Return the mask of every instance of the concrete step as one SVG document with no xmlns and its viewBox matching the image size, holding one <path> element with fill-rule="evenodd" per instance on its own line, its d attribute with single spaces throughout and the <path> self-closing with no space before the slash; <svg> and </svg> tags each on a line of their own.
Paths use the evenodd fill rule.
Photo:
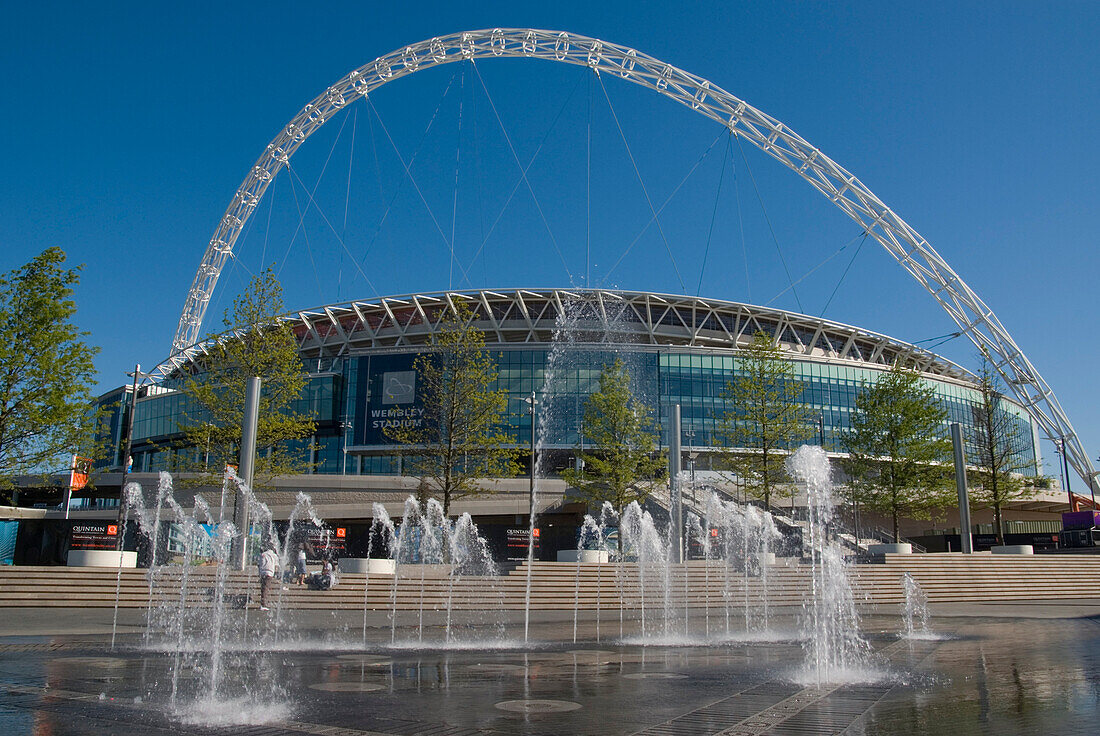
<svg viewBox="0 0 1100 736">
<path fill-rule="evenodd" d="M 581 608 L 613 609 L 664 604 L 664 573 L 630 564 L 536 562 L 529 566 L 525 563 L 499 577 L 460 576 L 452 579 L 446 566 L 406 567 L 396 581 L 396 605 L 401 610 L 442 610 L 449 599 L 453 610 L 522 610 L 530 577 L 532 607 L 542 610 L 572 608 L 575 600 Z M 994 600 L 1055 600 L 1095 596 L 1092 582 L 1100 572 L 1100 557 L 963 555 L 950 553 L 925 555 L 890 555 L 851 567 L 855 593 L 859 602 L 893 604 L 903 601 L 900 577 L 907 571 L 922 585 L 931 602 Z M 88 569 L 56 567 L 0 567 L 0 607 L 41 606 L 114 607 L 117 588 L 120 607 L 137 608 L 148 606 L 150 577 L 147 570 Z M 747 594 L 752 602 L 762 598 L 766 582 L 768 602 L 776 606 L 800 606 L 809 591 L 810 566 L 794 560 L 784 560 L 767 568 L 765 578 L 745 574 L 720 562 L 691 561 L 670 569 L 668 599 L 673 606 L 697 608 L 739 604 Z M 284 606 L 295 609 L 336 610 L 363 609 L 365 584 L 367 607 L 386 611 L 395 599 L 394 576 L 350 574 L 340 574 L 338 586 L 330 591 L 313 591 L 296 586 L 278 593 Z M 212 567 L 193 567 L 186 572 L 188 607 L 208 607 L 218 577 Z M 181 568 L 162 568 L 154 575 L 152 600 L 159 606 L 177 605 L 185 576 Z M 258 584 L 253 569 L 226 575 L 226 595 L 258 599 Z"/>
</svg>

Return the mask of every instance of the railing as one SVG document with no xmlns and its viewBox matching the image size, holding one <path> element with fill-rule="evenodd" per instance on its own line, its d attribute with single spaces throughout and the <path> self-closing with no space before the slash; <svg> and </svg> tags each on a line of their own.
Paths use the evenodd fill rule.
<svg viewBox="0 0 1100 736">
<path fill-rule="evenodd" d="M 881 543 L 894 543 L 894 537 L 893 532 L 879 527 L 860 527 L 861 534 L 869 532 L 872 536 L 870 537 Z M 899 539 L 903 542 L 911 545 L 914 551 L 922 553 L 926 553 L 927 549 L 921 545 L 904 536 L 899 536 Z"/>
<path fill-rule="evenodd" d="M 867 552 L 867 543 L 894 543 L 893 532 L 880 527 L 860 525 L 858 537 L 851 528 L 839 521 L 834 521 L 833 532 L 847 547 L 858 552 Z M 742 503 L 727 491 L 717 486 L 709 485 L 697 485 L 693 487 L 686 484 L 681 488 L 683 509 L 702 517 L 706 514 L 698 505 L 700 498 L 709 497 L 710 493 L 716 493 L 722 501 Z M 807 522 L 805 508 L 783 509 L 779 507 L 773 507 L 771 513 L 780 529 L 789 536 L 794 529 L 804 530 Z M 662 485 L 651 494 L 649 499 L 667 511 L 671 506 L 670 489 Z M 911 545 L 915 552 L 926 553 L 928 548 L 902 536 L 902 541 Z"/>
<path fill-rule="evenodd" d="M 1034 520 L 1004 520 L 1002 522 L 1004 534 L 1055 534 L 1061 532 L 1063 528 L 1061 521 Z M 971 534 L 981 534 L 986 535 L 995 533 L 993 523 L 981 523 L 972 525 Z M 924 531 L 926 536 L 950 535 L 957 535 L 961 532 L 958 527 L 947 527 L 947 528 L 928 530 Z"/>
</svg>

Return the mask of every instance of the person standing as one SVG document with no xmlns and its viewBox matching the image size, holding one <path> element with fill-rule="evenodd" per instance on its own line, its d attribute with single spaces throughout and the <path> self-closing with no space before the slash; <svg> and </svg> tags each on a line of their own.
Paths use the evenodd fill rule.
<svg viewBox="0 0 1100 736">
<path fill-rule="evenodd" d="M 268 543 L 258 561 L 258 568 L 260 583 L 260 611 L 268 611 L 268 594 L 275 584 L 275 575 L 278 568 L 278 556 L 275 551 L 273 544 Z"/>
<path fill-rule="evenodd" d="M 304 585 L 308 573 L 307 562 L 307 555 L 304 545 L 299 548 L 297 556 L 297 585 Z"/>
</svg>

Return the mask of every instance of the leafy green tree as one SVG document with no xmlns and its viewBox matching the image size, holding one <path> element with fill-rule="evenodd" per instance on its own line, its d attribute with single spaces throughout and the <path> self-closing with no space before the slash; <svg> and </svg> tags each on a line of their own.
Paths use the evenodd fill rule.
<svg viewBox="0 0 1100 736">
<path fill-rule="evenodd" d="M 462 302 L 456 300 L 453 312 L 448 313 L 431 339 L 429 350 L 417 356 L 413 364 L 417 377 L 416 393 L 425 413 L 418 424 L 386 429 L 386 436 L 405 447 L 404 473 L 421 477 L 421 494 L 430 493 L 441 500 L 445 516 L 449 513 L 451 504 L 458 499 L 485 494 L 487 490 L 480 481 L 487 479 L 514 476 L 518 471 L 514 439 L 504 429 L 508 397 L 504 389 L 493 389 L 498 374 L 495 362 L 486 351 L 482 333 L 473 325 L 473 312 Z"/>
<path fill-rule="evenodd" d="M 978 403 L 972 407 L 973 424 L 968 428 L 968 464 L 971 468 L 970 475 L 971 497 L 974 501 L 994 510 L 994 527 L 998 544 L 1004 544 L 1002 508 L 1005 503 L 1035 496 L 1035 487 L 1025 482 L 1022 472 L 1033 466 L 1027 462 L 1023 453 L 1031 439 L 1023 433 L 1017 417 L 1007 407 L 999 376 L 984 359 L 978 374 Z"/>
<path fill-rule="evenodd" d="M 314 434 L 315 426 L 310 417 L 294 412 L 293 404 L 302 394 L 308 380 L 298 354 L 297 342 L 288 323 L 278 319 L 284 311 L 282 288 L 272 269 L 268 268 L 253 279 L 223 318 L 224 333 L 210 338 L 204 357 L 195 363 L 196 371 L 185 378 L 183 390 L 192 401 L 184 411 L 180 427 L 184 435 L 185 459 L 180 462 L 180 469 L 197 473 L 196 483 L 219 483 L 226 465 L 239 463 L 246 385 L 249 376 L 262 379 L 257 434 L 257 455 L 254 468 L 254 485 L 258 488 L 268 487 L 276 476 L 303 472 L 309 466 L 308 445 L 300 441 Z"/>
<path fill-rule="evenodd" d="M 610 366 L 605 366 L 599 378 L 599 389 L 588 397 L 584 409 L 584 430 L 591 449 L 578 453 L 584 467 L 583 472 L 573 468 L 567 469 L 562 473 L 563 480 L 581 493 L 592 508 L 608 501 L 619 514 L 633 501 L 642 502 L 647 498 L 665 462 L 663 454 L 657 451 L 655 433 L 647 408 L 635 400 L 630 388 L 630 375 L 619 358 Z M 619 551 L 622 552 L 622 535 L 619 535 Z"/>
<path fill-rule="evenodd" d="M 809 437 L 814 432 L 809 411 L 800 399 L 804 385 L 796 377 L 793 363 L 766 333 L 757 333 L 750 344 L 737 352 L 737 375 L 726 386 L 721 395 L 729 408 L 718 420 L 717 432 L 732 449 L 724 457 L 725 464 L 745 482 L 748 492 L 764 502 L 765 507 L 770 509 L 773 495 L 790 493 L 785 462 L 792 446 Z"/>
<path fill-rule="evenodd" d="M 872 386 L 866 388 L 857 396 L 851 420 L 851 431 L 846 440 L 849 458 L 844 465 L 863 502 L 869 509 L 892 516 L 894 542 L 900 541 L 899 517 L 903 515 L 927 519 L 933 509 L 948 505 L 947 493 L 950 487 L 950 441 L 945 435 L 947 412 L 931 387 L 923 384 L 919 375 L 896 364 L 890 371 L 884 372 Z"/>
<path fill-rule="evenodd" d="M 84 343 L 86 335 L 71 323 L 77 307 L 71 297 L 78 282 L 80 267 L 64 270 L 65 252 L 52 246 L 24 265 L 0 277 L 0 494 L 10 502 L 14 476 L 51 471 L 67 465 L 71 453 L 88 453 L 97 418 L 89 412 L 94 373 L 93 358 L 99 350 Z"/>
</svg>

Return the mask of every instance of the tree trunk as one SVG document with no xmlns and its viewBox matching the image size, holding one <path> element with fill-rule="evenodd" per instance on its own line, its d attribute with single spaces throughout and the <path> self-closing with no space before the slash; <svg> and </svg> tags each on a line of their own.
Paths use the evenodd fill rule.
<svg viewBox="0 0 1100 736">
<path fill-rule="evenodd" d="M 1002 546 L 1005 544 L 1003 530 L 1001 507 L 1000 503 L 994 503 L 994 531 L 996 538 L 997 544 Z"/>
<path fill-rule="evenodd" d="M 623 532 L 622 515 L 623 513 L 621 505 L 616 511 L 618 522 L 617 538 L 618 560 L 621 564 L 623 560 Z"/>
<path fill-rule="evenodd" d="M 427 478 L 421 477 L 418 483 L 416 493 L 416 500 L 421 509 L 426 508 L 427 503 L 430 493 Z"/>
<path fill-rule="evenodd" d="M 896 505 L 892 511 L 893 533 L 894 543 L 900 543 L 899 520 L 898 510 L 897 510 Z"/>
</svg>

